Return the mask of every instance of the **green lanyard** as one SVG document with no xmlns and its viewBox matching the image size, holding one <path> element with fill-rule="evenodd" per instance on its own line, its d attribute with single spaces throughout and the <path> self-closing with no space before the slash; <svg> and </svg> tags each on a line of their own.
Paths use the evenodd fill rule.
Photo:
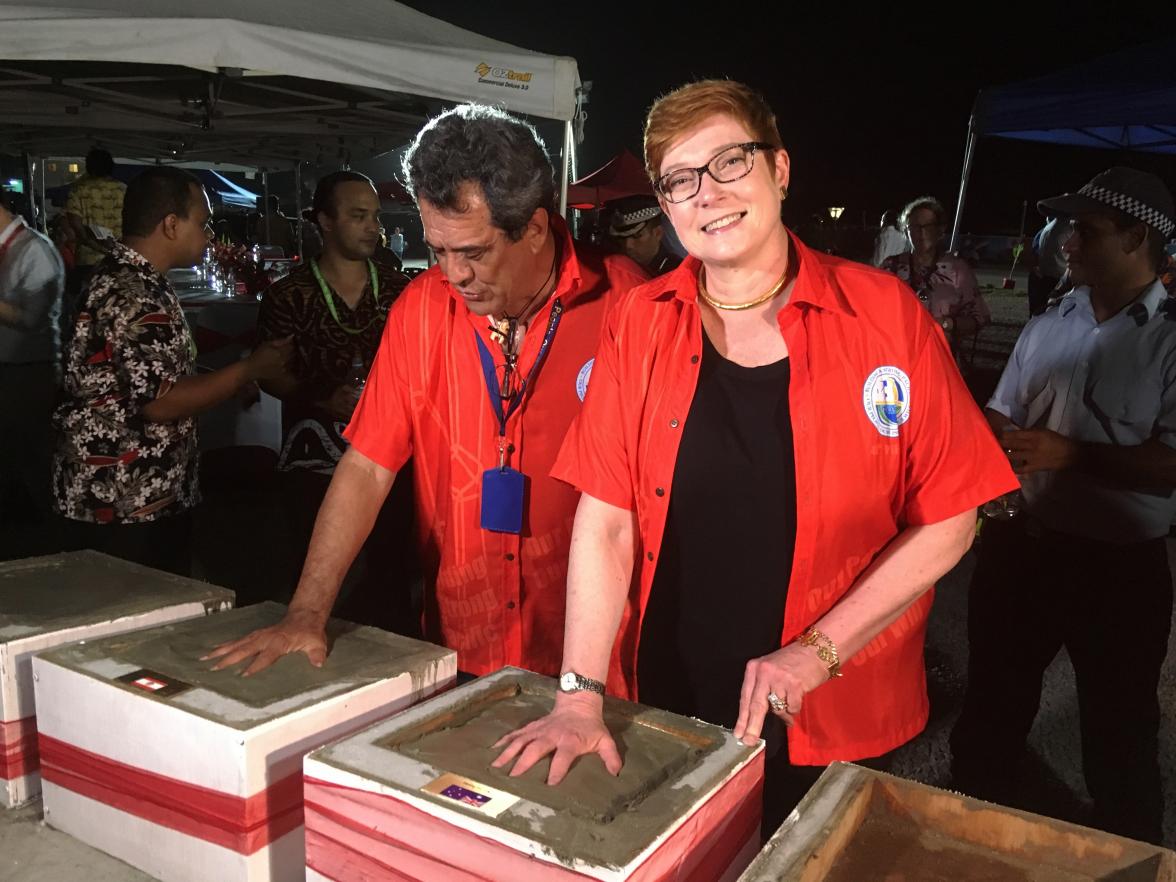
<svg viewBox="0 0 1176 882">
<path fill-rule="evenodd" d="M 379 287 L 376 266 L 372 260 L 367 261 L 369 269 L 373 298 L 376 308 L 376 315 L 364 326 L 360 328 L 353 328 L 343 324 L 339 317 L 331 290 L 321 273 L 316 260 L 312 259 L 310 263 L 313 275 L 319 286 L 329 312 L 336 323 L 344 332 L 354 335 L 365 332 L 371 328 L 381 317 L 379 313 Z"/>
</svg>

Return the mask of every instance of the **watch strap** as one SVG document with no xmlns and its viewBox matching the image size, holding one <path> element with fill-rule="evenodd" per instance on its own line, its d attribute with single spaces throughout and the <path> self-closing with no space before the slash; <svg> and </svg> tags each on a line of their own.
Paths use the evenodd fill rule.
<svg viewBox="0 0 1176 882">
<path fill-rule="evenodd" d="M 584 676 L 570 670 L 561 675 L 559 679 L 559 688 L 561 692 L 570 693 L 582 691 L 589 691 L 603 696 L 605 692 L 605 683 Z M 573 680 L 570 688 L 565 688 L 565 679 Z"/>
</svg>

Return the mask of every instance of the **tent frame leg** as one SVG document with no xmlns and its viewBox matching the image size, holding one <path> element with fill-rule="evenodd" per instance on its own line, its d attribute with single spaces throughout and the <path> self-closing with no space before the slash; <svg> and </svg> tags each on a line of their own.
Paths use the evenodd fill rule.
<svg viewBox="0 0 1176 882">
<path fill-rule="evenodd" d="M 961 223 L 974 156 L 977 139 L 975 124 L 975 115 L 973 114 L 969 120 L 964 159 L 959 190 L 951 236 L 948 249 L 950 253 L 954 253 L 956 249 L 960 231 Z"/>
<path fill-rule="evenodd" d="M 572 152 L 575 148 L 573 126 L 572 121 L 565 122 L 563 150 L 562 149 L 559 212 L 567 220 L 569 211 L 567 206 L 568 194 L 568 187 L 572 166 Z"/>
<path fill-rule="evenodd" d="M 296 246 L 299 263 L 303 262 L 305 258 L 303 251 L 303 226 L 304 222 L 302 204 L 302 174 L 301 170 L 302 160 L 297 160 L 294 166 L 294 173 L 296 197 Z"/>
<path fill-rule="evenodd" d="M 37 191 L 39 195 L 40 212 L 39 216 L 43 232 L 48 235 L 49 231 L 48 223 L 47 202 L 46 190 L 47 186 L 47 162 L 46 157 L 42 155 L 38 159 L 40 171 L 40 185 Z"/>
<path fill-rule="evenodd" d="M 268 212 L 270 195 L 268 179 L 268 172 L 262 171 L 263 198 L 263 209 L 265 243 L 268 247 L 272 242 L 271 225 L 271 219 Z"/>
<path fill-rule="evenodd" d="M 22 155 L 24 168 L 23 181 L 23 191 L 26 198 L 29 225 L 34 229 L 38 229 L 40 225 L 36 196 L 35 178 L 37 161 L 35 157 L 26 151 Z"/>
</svg>

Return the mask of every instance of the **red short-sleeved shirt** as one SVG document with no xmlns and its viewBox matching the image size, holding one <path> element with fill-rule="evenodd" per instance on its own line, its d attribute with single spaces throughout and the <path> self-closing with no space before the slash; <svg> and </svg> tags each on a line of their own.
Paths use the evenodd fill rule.
<svg viewBox="0 0 1176 882">
<path fill-rule="evenodd" d="M 909 288 L 887 273 L 811 251 L 792 238 L 799 265 L 793 292 L 778 321 L 791 358 L 790 404 L 795 447 L 797 510 L 795 555 L 782 629 L 782 645 L 792 641 L 845 594 L 869 563 L 906 526 L 940 522 L 1017 487 L 1012 471 L 959 375 L 943 335 Z M 665 526 L 679 443 L 697 384 L 703 334 L 697 299 L 698 260 L 689 259 L 678 269 L 627 294 L 608 315 L 585 407 L 571 428 L 552 474 L 600 500 L 637 512 L 641 543 L 640 573 L 623 616 L 612 663 L 624 681 L 609 686 L 634 695 L 641 619 L 647 604 Z M 876 756 L 909 740 L 925 726 L 928 710 L 923 663 L 923 638 L 932 595 L 930 591 L 845 665 L 845 674 L 807 696 L 798 725 L 789 731 L 790 758 L 800 765 Z"/>
<path fill-rule="evenodd" d="M 474 335 L 478 334 L 501 362 L 501 348 L 489 338 L 488 319 L 473 315 L 454 293 L 438 267 L 425 272 L 409 285 L 393 306 L 361 400 L 345 435 L 357 451 L 389 470 L 399 470 L 411 455 L 414 461 L 415 492 L 427 585 L 424 629 L 428 637 L 458 651 L 461 669 L 483 675 L 508 664 L 557 675 L 561 663 L 568 551 L 578 492 L 548 475 L 567 429 L 580 408 L 610 295 L 642 283 L 648 278 L 627 258 L 602 255 L 575 245 L 562 222 L 553 225 L 563 244 L 556 291 L 529 326 L 519 358 L 519 373 L 526 377 L 534 363 L 556 297 L 565 309 L 547 356 L 523 404 L 507 423 L 507 439 L 515 448 L 510 463 L 529 477 L 523 535 L 488 532 L 480 527 L 482 473 L 497 464 L 497 421 L 491 409 Z"/>
</svg>

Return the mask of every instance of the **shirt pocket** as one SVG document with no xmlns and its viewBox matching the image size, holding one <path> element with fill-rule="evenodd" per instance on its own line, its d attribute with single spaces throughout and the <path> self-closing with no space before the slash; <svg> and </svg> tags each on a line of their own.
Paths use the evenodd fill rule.
<svg viewBox="0 0 1176 882">
<path fill-rule="evenodd" d="M 1010 414 L 1010 418 L 1020 427 L 1026 429 L 1042 427 L 1047 425 L 1051 414 L 1056 395 L 1054 386 L 1047 376 L 1033 377 L 1028 381 L 1018 396 L 1018 411 Z"/>
<path fill-rule="evenodd" d="M 1113 443 L 1138 443 L 1149 438 L 1153 433 L 1162 407 L 1160 384 L 1150 377 L 1139 376 L 1131 380 L 1102 378 L 1094 381 L 1089 385 L 1085 403 L 1097 422 L 1101 424 Z"/>
</svg>

